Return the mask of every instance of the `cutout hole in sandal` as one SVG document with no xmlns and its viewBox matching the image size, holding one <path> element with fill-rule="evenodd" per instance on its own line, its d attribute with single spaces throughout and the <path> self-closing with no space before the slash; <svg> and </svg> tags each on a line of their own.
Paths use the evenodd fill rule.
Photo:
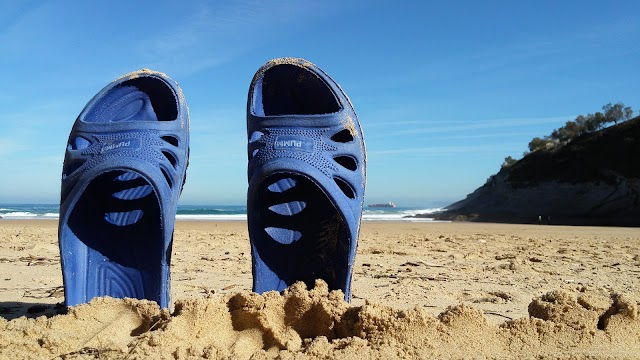
<svg viewBox="0 0 640 360">
<path fill-rule="evenodd" d="M 69 142 L 67 149 L 70 150 L 82 150 L 89 147 L 92 143 L 87 139 L 81 136 L 77 136 L 72 140 Z"/>
<path fill-rule="evenodd" d="M 355 139 L 354 138 L 350 131 L 346 129 L 344 129 L 337 133 L 332 136 L 331 139 L 332 141 L 340 143 L 347 143 L 351 142 Z"/>
<path fill-rule="evenodd" d="M 177 164 L 177 159 L 175 155 L 169 151 L 163 150 L 162 153 L 164 155 L 174 168 L 176 168 Z"/>
<path fill-rule="evenodd" d="M 340 189 L 348 198 L 353 199 L 356 197 L 355 192 L 349 184 L 344 180 L 338 177 L 334 177 L 334 180 Z"/>
<path fill-rule="evenodd" d="M 306 203 L 302 201 L 294 201 L 290 202 L 284 203 L 274 205 L 268 208 L 273 212 L 280 215 L 287 216 L 291 216 L 299 213 L 306 208 Z"/>
<path fill-rule="evenodd" d="M 128 226 L 137 223 L 142 217 L 144 213 L 141 209 L 128 212 L 116 212 L 106 213 L 104 217 L 105 221 L 113 225 L 118 226 Z"/>
<path fill-rule="evenodd" d="M 290 189 L 296 186 L 296 180 L 292 178 L 283 178 L 273 183 L 267 187 L 269 191 L 276 193 L 280 193 Z"/>
<path fill-rule="evenodd" d="M 173 188 L 173 182 L 170 176 L 165 168 L 161 166 L 160 168 L 163 175 L 164 176 L 167 183 L 169 187 L 169 188 Z"/>
<path fill-rule="evenodd" d="M 355 159 L 353 157 L 349 156 L 339 156 L 334 158 L 334 162 L 335 161 L 343 167 L 349 170 L 354 171 L 357 169 L 357 163 Z"/>
<path fill-rule="evenodd" d="M 141 177 L 139 174 L 132 172 L 124 172 L 124 173 L 120 175 L 115 178 L 116 181 L 129 181 L 137 179 Z"/>
<path fill-rule="evenodd" d="M 166 135 L 161 137 L 164 141 L 176 147 L 180 146 L 179 145 L 179 139 L 174 136 L 168 135 Z"/>
<path fill-rule="evenodd" d="M 259 131 L 254 131 L 251 135 L 249 139 L 249 143 L 251 143 L 255 142 L 261 138 L 263 135 L 264 137 L 264 133 L 263 133 Z"/>
<path fill-rule="evenodd" d="M 285 244 L 286 245 L 291 244 L 297 241 L 302 237 L 302 233 L 298 231 L 283 228 L 273 227 L 268 227 L 264 229 L 267 234 L 275 241 L 281 244 Z"/>
<path fill-rule="evenodd" d="M 112 194 L 113 197 L 122 200 L 134 200 L 146 197 L 147 196 L 152 193 L 153 189 L 150 185 L 144 185 L 140 186 L 116 192 L 116 193 Z"/>
</svg>

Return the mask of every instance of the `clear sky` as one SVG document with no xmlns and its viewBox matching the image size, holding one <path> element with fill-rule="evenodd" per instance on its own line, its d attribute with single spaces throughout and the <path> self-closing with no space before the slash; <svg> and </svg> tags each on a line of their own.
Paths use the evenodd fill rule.
<svg viewBox="0 0 640 360">
<path fill-rule="evenodd" d="M 68 134 L 74 121 L 86 102 L 110 81 L 123 74 L 144 67 L 165 72 L 181 84 L 191 111 L 191 162 L 181 204 L 244 204 L 246 200 L 246 95 L 253 74 L 268 59 L 285 56 L 302 57 L 315 63 L 341 84 L 353 103 L 365 133 L 369 159 L 366 202 L 395 201 L 399 206 L 441 206 L 463 198 L 497 172 L 506 156 L 521 157 L 532 137 L 546 135 L 577 115 L 597 112 L 607 102 L 621 102 L 637 111 L 640 107 L 640 1 L 545 1 L 348 1 L 273 1 L 257 0 L 235 1 L 36 1 L 0 0 L 0 203 L 56 203 L 59 199 L 61 168 Z"/>
</svg>

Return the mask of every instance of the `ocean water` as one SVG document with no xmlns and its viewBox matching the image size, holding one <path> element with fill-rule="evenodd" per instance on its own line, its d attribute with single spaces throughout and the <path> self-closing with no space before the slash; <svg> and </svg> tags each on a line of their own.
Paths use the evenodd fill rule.
<svg viewBox="0 0 640 360">
<path fill-rule="evenodd" d="M 180 220 L 226 221 L 247 220 L 246 210 L 246 206 L 193 205 L 179 205 L 176 218 Z M 369 208 L 365 207 L 363 214 L 363 221 L 404 221 L 427 222 L 435 220 L 428 218 L 413 218 L 407 217 L 418 214 L 429 214 L 442 210 L 438 208 L 399 207 L 395 208 Z M 0 204 L 0 217 L 7 219 L 57 219 L 59 216 L 59 206 L 55 204 Z"/>
</svg>

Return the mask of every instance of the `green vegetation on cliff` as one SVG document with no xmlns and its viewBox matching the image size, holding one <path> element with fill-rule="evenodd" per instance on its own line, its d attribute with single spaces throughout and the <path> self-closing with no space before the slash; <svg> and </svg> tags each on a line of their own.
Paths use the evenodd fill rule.
<svg viewBox="0 0 640 360">
<path fill-rule="evenodd" d="M 567 121 L 564 126 L 554 130 L 551 134 L 542 138 L 536 137 L 529 143 L 529 152 L 554 150 L 568 143 L 574 139 L 580 136 L 598 131 L 604 128 L 611 123 L 619 124 L 617 123 L 631 119 L 633 111 L 630 107 L 624 107 L 624 103 L 617 103 L 613 106 L 610 102 L 602 107 L 603 112 L 597 112 L 593 114 L 583 115 L 578 115 L 574 121 Z"/>
<path fill-rule="evenodd" d="M 577 136 L 566 144 L 553 150 L 541 151 L 535 151 L 509 166 L 507 179 L 513 186 L 526 186 L 545 181 L 554 181 L 574 183 L 583 182 L 614 181 L 615 177 L 640 178 L 640 124 L 640 116 L 599 131 L 586 133 Z"/>
</svg>

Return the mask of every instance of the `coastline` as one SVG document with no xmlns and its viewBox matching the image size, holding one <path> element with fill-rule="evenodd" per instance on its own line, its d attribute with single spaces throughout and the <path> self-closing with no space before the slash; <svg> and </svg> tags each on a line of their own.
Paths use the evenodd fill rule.
<svg viewBox="0 0 640 360">
<path fill-rule="evenodd" d="M 246 206 L 236 205 L 179 205 L 176 216 L 177 221 L 187 220 L 202 221 L 247 221 Z M 362 221 L 435 221 L 423 215 L 441 210 L 440 208 L 408 207 L 384 208 L 363 208 Z M 59 215 L 59 206 L 56 204 L 0 204 L 0 220 L 27 220 L 58 219 Z M 417 214 L 422 214 L 422 218 L 413 218 Z"/>
</svg>

